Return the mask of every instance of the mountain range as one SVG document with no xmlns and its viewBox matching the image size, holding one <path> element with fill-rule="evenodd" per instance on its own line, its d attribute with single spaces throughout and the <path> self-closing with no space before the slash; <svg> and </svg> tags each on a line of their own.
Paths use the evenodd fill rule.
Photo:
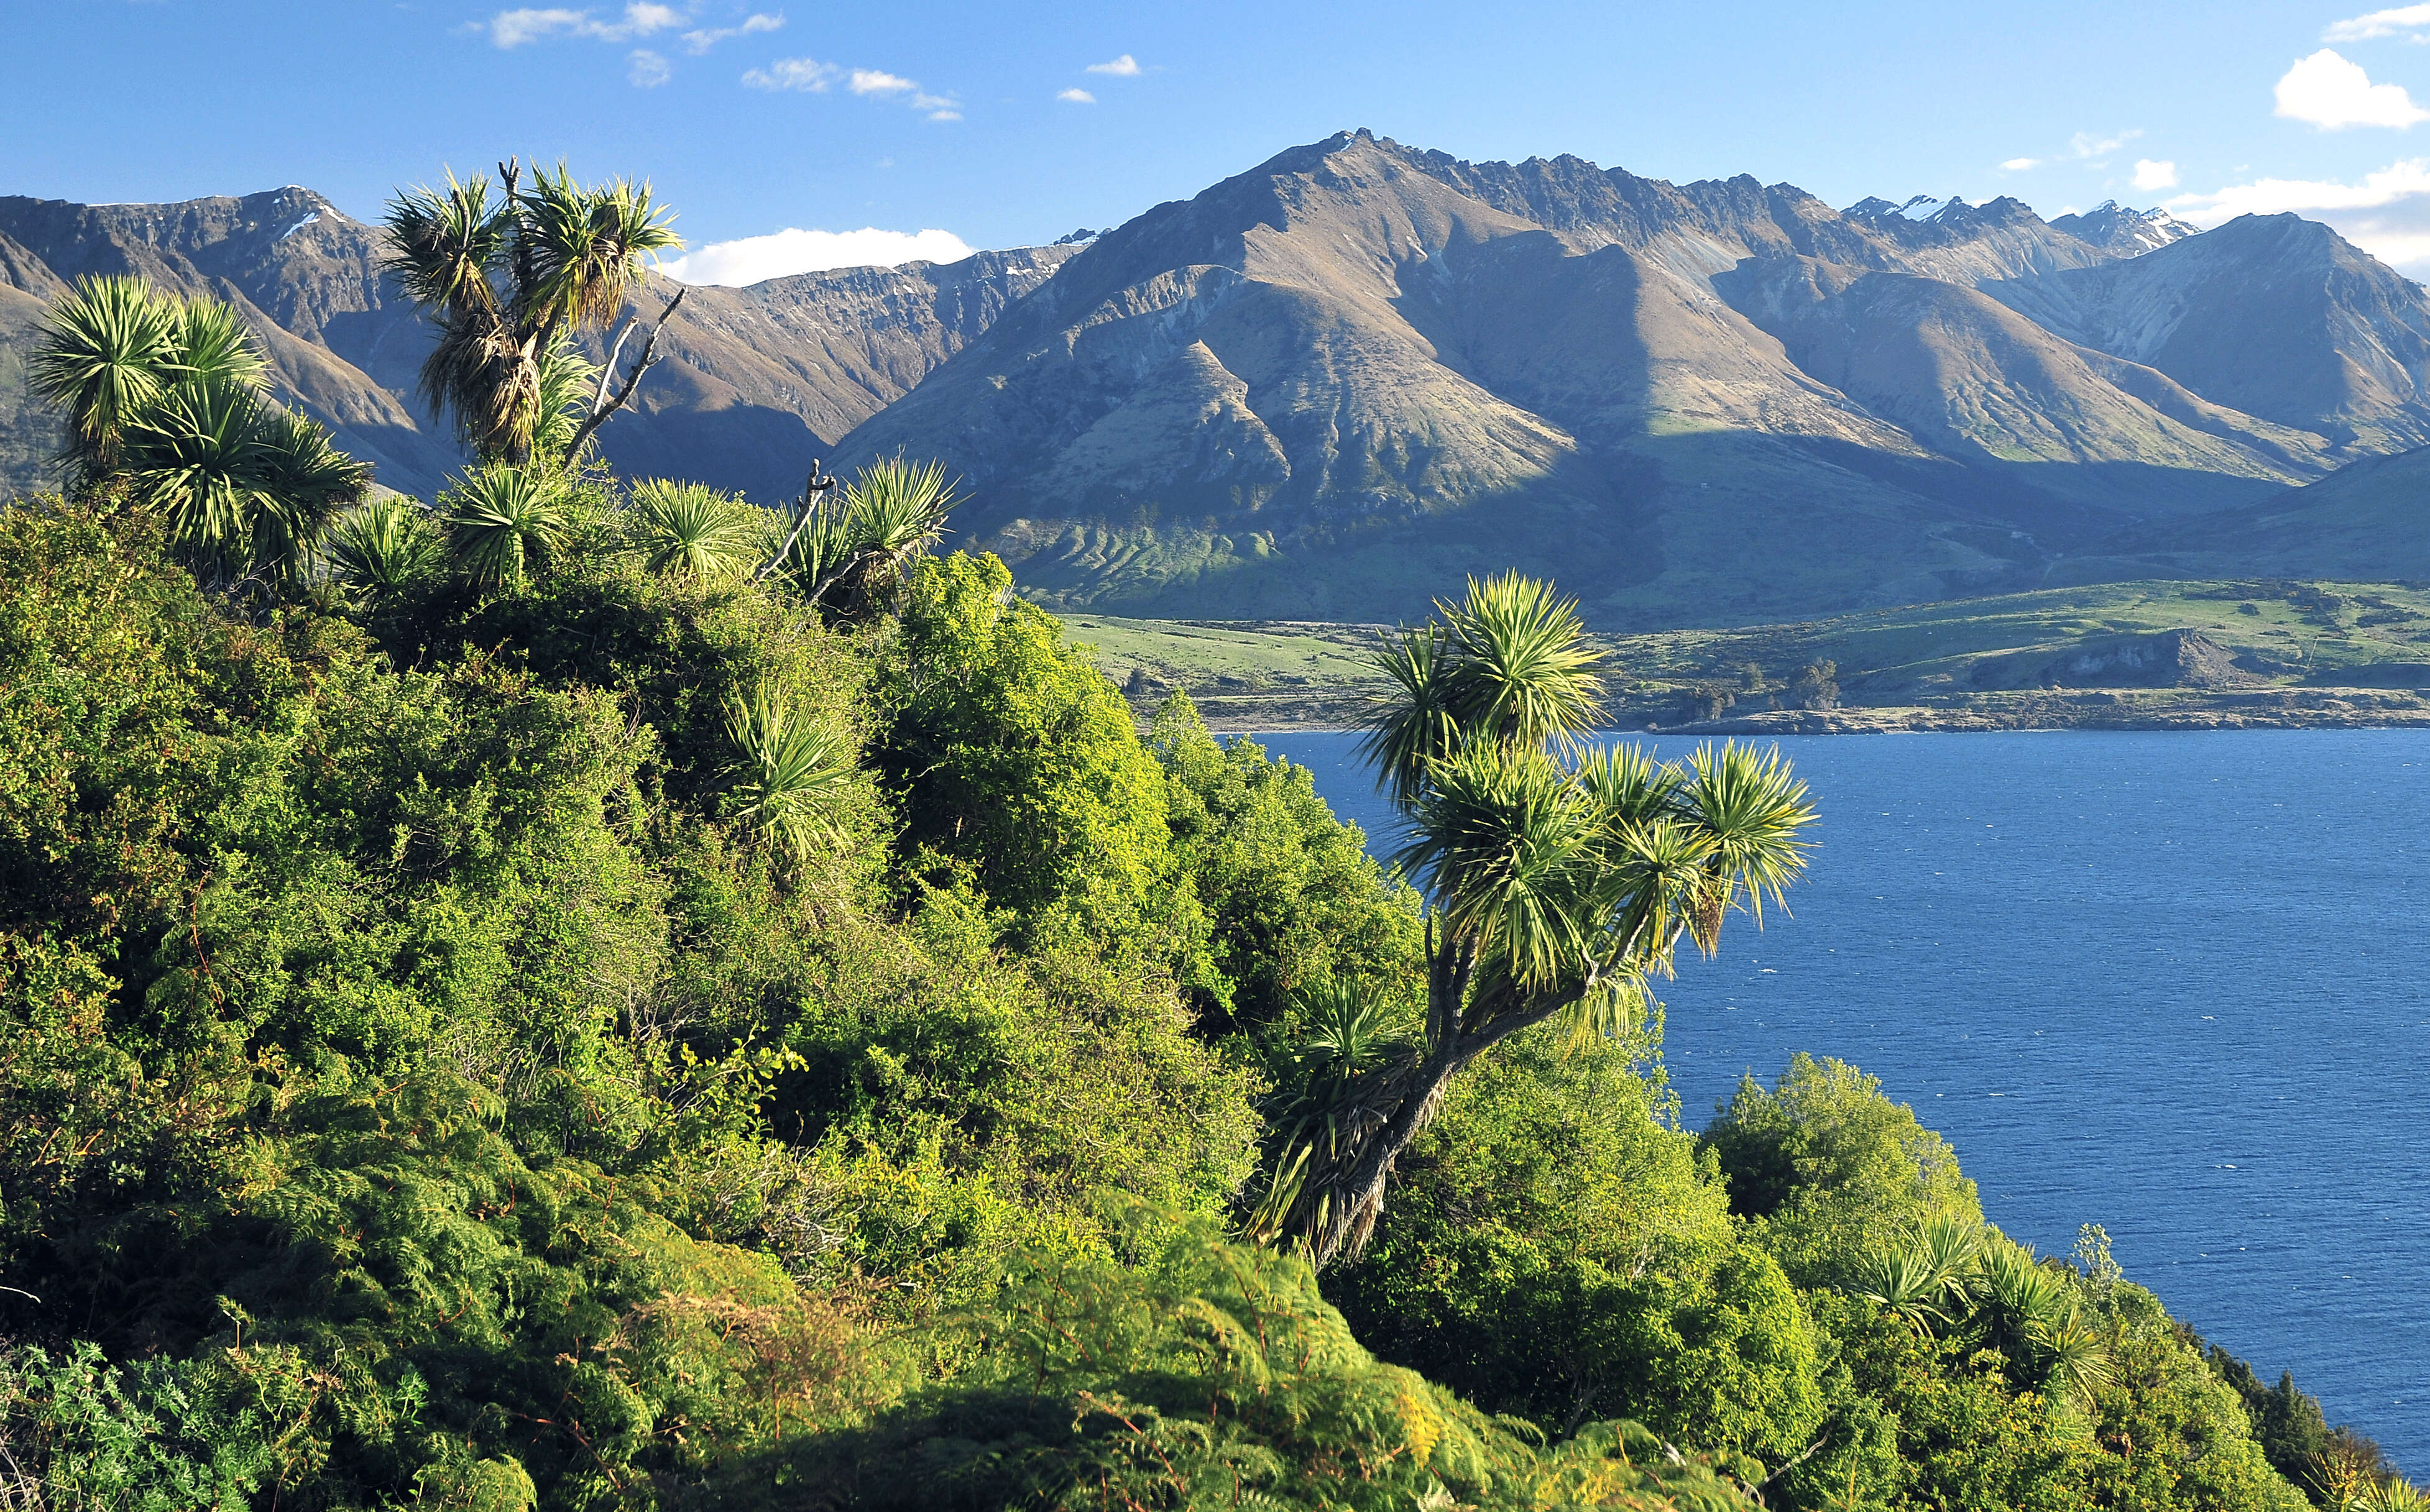
<svg viewBox="0 0 2430 1512">
<path fill-rule="evenodd" d="M 1356 131 L 1303 147 L 1087 241 L 890 269 L 838 270 L 689 294 L 636 407 L 601 433 L 621 470 L 695 475 L 772 502 L 794 492 L 812 456 L 847 466 L 898 451 L 942 457 L 966 482 L 958 530 L 1012 561 L 1026 591 L 1052 603 L 1137 615 L 1374 620 L 1411 614 L 1461 573 L 1514 566 L 1556 575 L 1606 626 L 1740 623 L 2182 568 L 2301 573 L 2372 490 L 2316 483 L 2357 463 L 2382 476 L 2430 440 L 2430 295 L 2313 221 L 2250 215 L 2209 230 L 2112 204 L 2046 221 L 2017 200 L 1869 199 L 1838 210 L 1795 187 L 1742 177 L 1676 185 L 1567 158 L 1475 164 Z M 429 332 L 378 274 L 376 234 L 308 190 L 162 206 L 90 206 L 0 198 L 0 482 L 26 487 L 51 440 L 24 390 L 22 352 L 44 302 L 79 273 L 129 271 L 235 301 L 265 334 L 282 387 L 395 487 L 428 497 L 460 457 L 411 392 Z M 2422 564 L 2378 560 L 2368 575 L 2430 575 L 2430 530 L 2413 529 Z M 656 278 L 636 299 L 652 315 L 672 286 Z"/>
<path fill-rule="evenodd" d="M 186 294 L 208 294 L 233 303 L 264 339 L 279 394 L 329 424 L 341 447 L 373 463 L 381 485 L 429 498 L 463 462 L 460 448 L 413 390 L 434 331 L 380 272 L 378 228 L 349 218 L 318 193 L 295 186 L 265 193 L 161 205 L 83 205 L 0 196 L 0 486 L 21 490 L 43 482 L 42 460 L 58 444 L 24 383 L 23 356 L 45 304 L 81 274 L 134 273 Z M 1055 272 L 1073 245 L 983 253 L 957 263 L 844 269 L 775 279 L 744 289 L 692 287 L 660 343 L 661 361 L 601 439 L 608 458 L 626 474 L 704 475 L 769 502 L 798 492 L 811 458 L 903 393 Z M 652 319 L 678 285 L 653 274 L 634 303 Z M 594 335 L 590 355 L 606 357 Z"/>
</svg>

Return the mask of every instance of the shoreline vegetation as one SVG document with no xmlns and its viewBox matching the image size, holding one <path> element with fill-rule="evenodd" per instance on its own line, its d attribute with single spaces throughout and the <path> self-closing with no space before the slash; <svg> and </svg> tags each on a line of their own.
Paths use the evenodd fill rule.
<svg viewBox="0 0 2430 1512">
<path fill-rule="evenodd" d="M 1617 668 L 1607 691 L 1608 725 L 1617 729 L 1722 736 L 2045 729 L 2338 728 L 2430 725 L 2430 594 L 2419 584 L 2239 579 L 2105 584 L 1874 610 L 1801 623 L 1596 636 Z M 1244 730 L 1346 729 L 1357 725 L 1385 682 L 1367 658 L 1390 627 L 1294 622 L 1157 622 L 1067 610 L 1070 629 L 1144 717 L 1168 691 L 1186 690 L 1213 725 Z"/>
<path fill-rule="evenodd" d="M 615 384 L 580 356 L 670 231 L 647 187 L 516 169 L 395 201 L 391 269 L 439 331 L 423 386 L 458 427 L 467 465 L 433 502 L 388 493 L 267 393 L 254 340 L 229 307 L 94 277 L 53 304 L 35 376 L 74 438 L 63 490 L 0 509 L 0 1504 L 156 1512 L 1144 1511 L 1226 1507 L 1370 1512 L 2422 1512 L 2424 1496 L 2309 1392 L 2212 1348 L 2119 1267 L 2092 1213 L 2070 1255 L 2039 1255 L 1990 1225 L 1953 1148 L 1856 1067 L 1803 1052 L 1689 1129 L 1663 1066 L 1660 980 L 1699 968 L 1826 857 L 1802 837 L 1826 806 L 1776 753 L 1725 742 L 1665 763 L 1590 727 L 1665 646 L 1717 719 L 1687 640 L 1598 641 L 1552 585 L 1512 574 L 1467 584 L 1377 663 L 1393 695 L 1368 721 L 1413 847 L 1388 871 L 1292 763 L 1213 736 L 1193 701 L 1136 664 L 1123 697 L 1072 635 L 1127 633 L 1310 679 L 1357 649 L 1333 627 L 1286 636 L 1064 623 L 1021 598 L 997 557 L 940 549 L 957 486 L 938 465 L 897 456 L 766 510 L 692 481 L 617 478 L 593 443 L 650 366 L 650 338 Z M 1832 623 L 1775 656 L 1741 670 L 1746 698 L 1837 703 Z M 2225 612 L 2316 615 L 2342 629 L 2287 647 L 2307 668 L 2384 638 L 2328 601 L 2255 592 Z M 2225 642 L 2133 627 L 2111 633 L 2213 676 Z"/>
</svg>

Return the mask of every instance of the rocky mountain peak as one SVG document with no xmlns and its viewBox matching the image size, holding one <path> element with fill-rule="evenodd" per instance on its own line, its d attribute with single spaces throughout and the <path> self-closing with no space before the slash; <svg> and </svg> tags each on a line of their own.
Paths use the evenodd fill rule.
<svg viewBox="0 0 2430 1512">
<path fill-rule="evenodd" d="M 1963 206 L 1963 199 L 1945 199 L 1920 193 L 1899 203 L 1877 197 L 1868 197 L 1843 208 L 1839 213 L 1852 219 L 1875 223 L 1895 220 L 1913 222 L 1928 220 L 1950 205 Z"/>
<path fill-rule="evenodd" d="M 2200 233 L 2199 228 L 2172 215 L 2158 205 L 2148 210 L 2136 210 L 2110 199 L 2088 212 L 2063 214 L 2049 224 L 2087 242 L 2121 257 L 2134 258 Z"/>
</svg>

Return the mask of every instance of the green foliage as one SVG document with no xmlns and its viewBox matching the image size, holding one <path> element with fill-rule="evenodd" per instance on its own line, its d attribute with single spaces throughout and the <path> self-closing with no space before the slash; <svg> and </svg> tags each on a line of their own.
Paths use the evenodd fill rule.
<svg viewBox="0 0 2430 1512">
<path fill-rule="evenodd" d="M 1180 862 L 1207 915 L 1211 962 L 1232 987 L 1228 1005 L 1202 991 L 1197 1004 L 1216 1023 L 1257 1030 L 1283 1022 L 1294 992 L 1325 981 L 1385 981 L 1402 978 L 1417 964 L 1421 949 L 1417 895 L 1387 878 L 1366 853 L 1362 832 L 1334 819 L 1307 769 L 1272 758 L 1245 737 L 1218 743 L 1186 696 L 1175 694 L 1157 712 L 1147 743 L 1168 773 L 1168 821 Z"/>
<path fill-rule="evenodd" d="M 1944 1212 L 1979 1223 L 1980 1204 L 1945 1140 L 1918 1124 L 1911 1108 L 1882 1096 L 1878 1080 L 1842 1062 L 1799 1054 L 1770 1089 L 1748 1076 L 1702 1136 L 1728 1178 L 1733 1211 L 1756 1221 L 1759 1238 L 1801 1286 L 1837 1283 L 1836 1255 L 1854 1256 L 1872 1248 L 1874 1239 Z"/>
<path fill-rule="evenodd" d="M 1826 710 L 1838 706 L 1840 691 L 1837 677 L 1837 663 L 1826 659 L 1805 667 L 1794 680 L 1790 690 L 1796 706 L 1808 709 Z"/>
<path fill-rule="evenodd" d="M 277 1421 L 241 1390 L 234 1373 L 208 1363 L 145 1359 L 124 1368 L 110 1364 L 91 1341 L 75 1341 L 58 1358 L 36 1345 L 0 1356 L 0 1491 L 10 1505 L 108 1508 L 137 1512 L 242 1512 L 275 1475 Z"/>
<path fill-rule="evenodd" d="M 568 524 L 562 481 L 544 470 L 494 462 L 465 474 L 441 499 L 449 548 L 460 566 L 476 583 L 521 588 L 530 571 L 555 550 Z"/>
<path fill-rule="evenodd" d="M 371 470 L 338 452 L 318 424 L 280 408 L 268 399 L 265 362 L 236 311 L 216 300 L 176 300 L 133 278 L 88 277 L 51 306 L 31 364 L 36 389 L 64 410 L 72 441 L 67 460 L 79 489 L 115 486 L 165 521 L 170 539 L 207 577 L 225 584 L 257 572 L 283 580 L 297 579 L 321 533 L 337 511 L 363 496 Z"/>
<path fill-rule="evenodd" d="M 0 1500 L 132 1507 L 597 1509 L 714 1505 L 1732 1507 L 2057 1507 L 2292 1509 L 2273 1461 L 2315 1455 L 2322 1500 L 2405 1495 L 2303 1407 L 2217 1363 L 2087 1236 L 2079 1271 L 1989 1236 L 1948 1150 L 1852 1068 L 1800 1059 L 1771 1089 L 1749 1084 L 1702 1141 L 1680 1131 L 1658 1071 L 1659 1006 L 1638 989 L 1496 1036 L 1403 1148 L 1367 1254 L 1317 1280 L 1302 1260 L 1219 1236 L 1259 1195 L 1259 1146 L 1340 1144 L 1438 1038 L 1442 939 L 1292 768 L 1170 706 L 1142 740 L 1120 698 L 985 557 L 921 560 L 833 622 L 790 585 L 650 569 L 604 483 L 558 478 L 551 544 L 481 584 L 434 570 L 438 532 L 409 501 L 365 505 L 331 536 L 331 594 L 237 614 L 173 557 L 160 513 L 47 500 L 0 510 Z M 1484 740 L 1429 772 L 1607 853 L 1674 939 L 1793 874 L 1796 795 L 1777 764 L 1730 752 L 1669 768 L 1624 749 L 1540 770 Z M 1518 881 L 1567 888 L 1556 846 Z"/>
<path fill-rule="evenodd" d="M 1756 916 L 1803 872 L 1807 844 L 1795 837 L 1815 816 L 1803 788 L 1775 752 L 1765 755 L 1730 745 L 1697 750 L 1684 766 L 1661 764 L 1635 751 L 1604 748 L 1563 767 L 1538 743 L 1499 737 L 1481 725 L 1443 757 L 1426 756 L 1408 811 L 1412 839 L 1395 859 L 1428 893 L 1423 1054 L 1370 1073 L 1356 1095 L 1368 1111 L 1322 1150 L 1286 1144 L 1274 1151 L 1268 1192 L 1292 1189 L 1290 1205 L 1259 1204 L 1256 1237 L 1307 1244 L 1321 1263 L 1361 1248 L 1371 1231 L 1396 1157 L 1432 1117 L 1449 1079 L 1495 1044 L 1535 1024 L 1557 1020 L 1574 1044 L 1618 1032 L 1648 1005 L 1647 977 L 1671 972 L 1681 936 L 1711 954 L 1733 902 Z M 1548 675 L 1566 682 L 1572 669 L 1556 660 Z"/>
<path fill-rule="evenodd" d="M 857 623 L 896 605 L 912 564 L 928 554 L 942 538 L 949 510 L 961 499 L 939 462 L 914 463 L 899 456 L 865 466 L 840 491 L 823 497 L 807 493 L 784 511 L 769 570 L 781 575 L 831 620 Z"/>
<path fill-rule="evenodd" d="M 911 575 L 896 637 L 887 650 L 879 694 L 888 715 L 875 753 L 901 796 L 906 842 L 964 867 L 991 904 L 1012 911 L 1024 939 L 1040 939 L 1067 929 L 1098 943 L 1123 943 L 1221 996 L 1227 989 L 1204 958 L 1205 919 L 1174 853 L 1164 773 L 1137 734 L 1120 693 L 1066 641 L 1055 619 L 1011 595 L 1010 573 L 993 557 L 958 555 L 922 562 Z"/>
<path fill-rule="evenodd" d="M 117 467 L 125 429 L 182 376 L 178 307 L 157 296 L 141 279 L 123 276 L 91 276 L 80 280 L 73 295 L 54 304 L 28 366 L 36 390 L 64 411 L 71 439 L 68 460 L 85 483 L 109 475 Z"/>
<path fill-rule="evenodd" d="M 686 576 L 705 581 L 722 581 L 741 576 L 755 563 L 763 530 L 760 512 L 737 498 L 699 484 L 648 478 L 631 488 L 626 525 L 647 571 L 657 575 Z"/>
<path fill-rule="evenodd" d="M 728 705 L 728 731 L 742 759 L 728 812 L 799 862 L 814 849 L 842 838 L 835 814 L 853 771 L 850 751 L 841 737 L 761 688 L 747 699 L 734 699 Z"/>
<path fill-rule="evenodd" d="M 1415 1506 L 1688 1508 L 1714 1512 L 1751 1504 L 1707 1464 L 1677 1456 L 1635 1424 L 1606 1424 L 1548 1453 L 1411 1371 L 1379 1363 L 1354 1339 L 1302 1262 L 1221 1243 L 1202 1225 L 1165 1234 L 1157 1224 L 1134 1238 L 1134 1262 L 1030 1260 L 989 1310 L 956 1321 L 978 1357 L 954 1387 L 916 1396 L 862 1431 L 810 1442 L 774 1463 L 755 1461 L 721 1488 L 720 1505 L 957 1508 L 1251 1506 L 1397 1509 Z"/>
<path fill-rule="evenodd" d="M 1401 1195 L 1365 1256 L 1340 1271 L 1334 1293 L 1362 1337 L 1388 1357 L 1419 1369 L 1492 1409 L 1521 1414 L 1564 1432 L 1599 1414 L 1637 1418 L 1682 1442 L 1778 1462 L 1803 1450 L 1816 1413 L 1815 1340 L 1800 1304 L 1770 1259 L 1734 1238 L 1722 1188 L 1687 1136 L 1663 1125 L 1650 1087 L 1629 1065 L 1650 1038 L 1644 1025 L 1630 1041 L 1601 1041 L 1565 1055 L 1543 1031 L 1517 1039 L 1450 1089 L 1442 1114 L 1404 1157 Z"/>
<path fill-rule="evenodd" d="M 1379 784 L 1405 808 L 1413 805 L 1430 781 L 1428 764 L 1451 758 L 1473 742 L 1533 749 L 1551 741 L 1568 745 L 1591 729 L 1604 686 L 1596 668 L 1601 655 L 1587 642 L 1574 600 L 1556 600 L 1549 585 L 1510 573 L 1481 581 L 1472 578 L 1460 604 L 1436 603 L 1440 620 L 1392 638 L 1374 654 L 1373 665 L 1391 684 L 1361 749 L 1376 764 Z"/>
<path fill-rule="evenodd" d="M 375 609 L 394 604 L 437 576 L 444 566 L 445 543 L 430 513 L 411 499 L 393 494 L 365 503 L 339 517 L 332 524 L 323 544 L 331 579 L 364 607 Z"/>
</svg>

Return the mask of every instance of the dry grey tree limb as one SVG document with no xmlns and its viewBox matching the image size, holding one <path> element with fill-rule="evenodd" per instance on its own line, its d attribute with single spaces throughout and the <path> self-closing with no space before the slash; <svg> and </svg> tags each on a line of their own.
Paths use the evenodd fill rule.
<svg viewBox="0 0 2430 1512">
<path fill-rule="evenodd" d="M 591 408 L 595 413 L 606 405 L 608 399 L 610 387 L 621 360 L 621 355 L 625 342 L 638 322 L 638 315 L 628 316 L 621 323 L 607 362 L 601 370 L 599 382 Z"/>
<path fill-rule="evenodd" d="M 791 555 L 800 536 L 813 516 L 817 495 L 835 488 L 837 480 L 822 474 L 823 459 L 814 458 L 800 504 L 800 510 L 795 525 L 773 557 L 753 579 L 754 583 L 763 582 Z"/>
<path fill-rule="evenodd" d="M 594 401 L 591 414 L 583 422 L 564 452 L 563 460 L 570 463 L 602 424 L 629 402 L 644 374 L 658 360 L 656 349 L 657 339 L 690 290 L 678 289 L 650 330 L 637 361 L 612 396 L 602 403 Z M 607 379 L 613 376 L 614 353 L 603 379 L 603 391 Z M 616 348 L 620 354 L 623 342 L 621 335 Z"/>
</svg>

